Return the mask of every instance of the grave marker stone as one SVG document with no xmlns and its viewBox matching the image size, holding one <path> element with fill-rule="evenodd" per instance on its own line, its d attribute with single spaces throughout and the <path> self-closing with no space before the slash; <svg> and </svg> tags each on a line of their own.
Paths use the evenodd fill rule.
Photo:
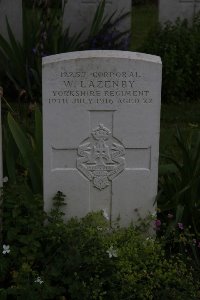
<svg viewBox="0 0 200 300">
<path fill-rule="evenodd" d="M 22 11 L 22 0 L 0 0 L 0 34 L 2 34 L 4 38 L 8 39 L 7 27 L 6 20 L 6 16 L 7 16 L 9 24 L 13 33 L 17 41 L 22 41 L 23 35 L 23 28 L 22 24 L 23 20 Z"/>
<path fill-rule="evenodd" d="M 73 34 L 80 33 L 84 28 L 81 38 L 83 40 L 88 37 L 89 31 L 97 8 L 100 0 L 78 0 L 76 1 L 72 0 L 68 0 L 64 10 L 63 23 L 63 29 L 70 27 L 70 35 L 75 35 Z M 116 11 L 116 16 L 129 12 L 131 12 L 131 0 L 106 0 L 105 9 L 105 15 L 110 16 Z M 116 24 L 116 29 L 122 32 L 126 31 L 131 29 L 131 13 L 128 17 L 118 24 Z M 63 0 L 63 5 L 65 1 Z"/>
<path fill-rule="evenodd" d="M 177 18 L 191 20 L 194 16 L 194 15 L 200 11 L 200 0 L 159 0 L 159 20 L 162 24 L 168 21 L 175 22 Z"/>
<path fill-rule="evenodd" d="M 43 94 L 44 186 L 45 211 L 50 211 L 52 203 L 52 198 L 57 191 L 62 191 L 67 197 L 66 218 L 74 216 L 82 217 L 91 211 L 105 210 L 112 222 L 120 215 L 122 225 L 128 225 L 135 217 L 135 209 L 138 209 L 142 216 L 153 210 L 153 204 L 157 191 L 158 156 L 159 150 L 159 132 L 161 89 L 161 62 L 159 57 L 144 54 L 121 51 L 86 51 L 62 54 L 43 58 Z"/>
</svg>

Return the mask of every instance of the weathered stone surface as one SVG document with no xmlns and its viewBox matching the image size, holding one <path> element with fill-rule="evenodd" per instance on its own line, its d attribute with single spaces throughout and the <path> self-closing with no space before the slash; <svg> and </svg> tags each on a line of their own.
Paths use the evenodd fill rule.
<svg viewBox="0 0 200 300">
<path fill-rule="evenodd" d="M 67 195 L 66 219 L 75 216 L 81 217 L 91 211 L 105 210 L 112 222 L 120 215 L 122 225 L 126 225 L 136 218 L 135 208 L 143 216 L 153 209 L 153 204 L 157 191 L 158 160 L 161 88 L 161 62 L 159 57 L 137 53 L 118 51 L 84 51 L 50 56 L 43 59 L 43 89 L 44 167 L 44 188 L 45 210 L 49 211 L 52 204 L 52 198 L 58 190 Z"/>
<path fill-rule="evenodd" d="M 17 41 L 22 41 L 23 35 L 23 29 L 22 25 L 23 21 L 22 12 L 22 0 L 0 0 L 0 34 L 2 34 L 7 40 L 8 38 L 7 28 L 6 19 L 7 16 L 8 20 L 8 21 L 12 31 Z"/>
<path fill-rule="evenodd" d="M 191 20 L 196 13 L 200 11 L 200 0 L 159 0 L 159 20 L 162 24 L 168 21 L 175 22 L 177 18 Z"/>
<path fill-rule="evenodd" d="M 81 40 L 84 40 L 88 35 L 97 8 L 100 0 L 78 0 L 76 1 L 72 0 L 68 0 L 64 10 L 63 23 L 63 29 L 70 27 L 70 34 L 73 35 L 79 33 L 83 30 L 82 37 L 81 35 Z M 105 15 L 110 16 L 116 11 L 116 17 L 124 13 L 131 12 L 131 0 L 106 0 Z M 116 24 L 116 29 L 121 32 L 126 31 L 131 29 L 131 13 L 130 16 L 118 24 Z"/>
</svg>

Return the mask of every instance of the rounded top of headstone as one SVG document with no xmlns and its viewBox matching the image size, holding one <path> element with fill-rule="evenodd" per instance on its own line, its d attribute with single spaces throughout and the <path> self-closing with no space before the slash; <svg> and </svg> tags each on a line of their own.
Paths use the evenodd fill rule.
<svg viewBox="0 0 200 300">
<path fill-rule="evenodd" d="M 110 58 L 123 59 L 127 59 L 139 61 L 143 61 L 161 64 L 161 58 L 158 56 L 142 53 L 128 51 L 112 50 L 85 50 L 87 51 L 82 51 L 63 53 L 44 57 L 42 61 L 43 65 L 53 63 L 57 63 L 61 61 L 66 61 L 79 59 L 100 58 Z"/>
</svg>

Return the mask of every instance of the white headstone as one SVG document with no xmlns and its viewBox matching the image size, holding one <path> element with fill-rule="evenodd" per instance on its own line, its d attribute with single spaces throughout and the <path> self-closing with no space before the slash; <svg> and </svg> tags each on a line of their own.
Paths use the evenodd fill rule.
<svg viewBox="0 0 200 300">
<path fill-rule="evenodd" d="M 81 39 L 83 40 L 88 37 L 89 31 L 97 8 L 99 4 L 100 0 L 68 0 L 65 6 L 64 14 L 63 19 L 63 29 L 70 27 L 70 35 L 75 35 L 73 34 L 80 33 L 83 29 L 83 33 Z M 105 16 L 110 16 L 116 11 L 115 17 L 116 17 L 128 12 L 131 12 L 131 0 L 106 0 L 105 9 Z M 131 29 L 131 14 L 127 17 L 121 22 L 115 26 L 118 31 L 123 32 Z"/>
<path fill-rule="evenodd" d="M 196 13 L 200 11 L 200 0 L 159 0 L 159 20 L 162 24 L 168 21 L 175 22 L 177 18 L 180 18 L 181 20 L 186 19 L 191 20 L 194 16 Z"/>
<path fill-rule="evenodd" d="M 120 215 L 122 225 L 126 225 L 136 218 L 135 209 L 138 209 L 142 216 L 153 210 L 153 204 L 157 191 L 159 143 L 160 106 L 161 98 L 161 62 L 159 57 L 144 54 L 121 51 L 84 51 L 50 56 L 43 59 L 43 109 L 44 171 L 44 188 L 45 210 L 49 211 L 52 205 L 52 198 L 57 191 L 62 191 L 67 197 L 66 218 L 76 216 L 81 217 L 92 211 L 105 210 L 112 222 Z"/>
<path fill-rule="evenodd" d="M 4 38 L 8 39 L 7 27 L 6 20 L 6 16 L 8 19 L 8 21 L 12 31 L 17 41 L 22 41 L 23 37 L 23 28 L 22 24 L 23 20 L 22 11 L 22 0 L 0 0 L 0 34 L 2 34 Z"/>
</svg>

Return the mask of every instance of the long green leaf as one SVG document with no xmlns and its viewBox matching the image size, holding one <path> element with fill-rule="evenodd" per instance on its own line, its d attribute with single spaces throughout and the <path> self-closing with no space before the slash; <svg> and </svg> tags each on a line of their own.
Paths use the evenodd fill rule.
<svg viewBox="0 0 200 300">
<path fill-rule="evenodd" d="M 179 204 L 177 207 L 176 214 L 176 223 L 180 222 L 182 219 L 183 214 L 184 210 L 184 206 Z"/>
<path fill-rule="evenodd" d="M 42 191 L 42 182 L 40 170 L 34 156 L 34 153 L 27 138 L 25 134 L 18 124 L 14 119 L 10 113 L 8 113 L 8 124 L 13 137 L 18 148 L 21 154 L 25 164 L 30 174 L 30 176 L 34 192 L 37 193 L 41 193 Z"/>
<path fill-rule="evenodd" d="M 21 46 L 17 40 L 16 40 L 14 35 L 9 24 L 8 20 L 6 18 L 7 25 L 7 29 L 9 37 L 10 45 L 12 50 L 12 54 L 9 57 L 9 59 L 12 67 L 14 64 L 16 69 L 15 72 L 17 72 L 17 75 L 14 76 L 20 76 L 23 80 L 25 83 L 26 79 L 26 75 L 24 67 L 24 54 L 23 50 Z"/>
<path fill-rule="evenodd" d="M 43 153 L 42 136 L 42 116 L 38 106 L 36 106 L 35 115 L 35 139 L 36 147 L 38 158 L 40 162 L 41 164 L 42 162 Z"/>
<path fill-rule="evenodd" d="M 16 182 L 16 156 L 17 158 L 16 151 L 16 146 L 14 141 L 10 133 L 10 132 L 5 124 L 3 127 L 3 134 L 5 146 L 4 151 L 4 155 L 6 166 L 7 171 L 9 179 L 9 182 L 13 183 Z"/>
<path fill-rule="evenodd" d="M 89 35 L 91 37 L 95 35 L 96 35 L 99 30 L 100 26 L 101 28 L 103 24 L 103 18 L 105 7 L 105 0 L 102 0 L 99 4 L 96 11 L 92 24 L 91 29 Z"/>
<path fill-rule="evenodd" d="M 6 17 L 7 29 L 8 33 L 11 46 L 12 49 L 15 53 L 15 55 L 19 61 L 19 64 L 23 64 L 24 61 L 23 50 L 19 43 L 15 38 L 15 37 L 12 31 L 7 18 Z"/>
<path fill-rule="evenodd" d="M 5 57 L 12 57 L 12 49 L 10 45 L 4 37 L 0 34 L 0 49 L 2 50 Z"/>
</svg>

